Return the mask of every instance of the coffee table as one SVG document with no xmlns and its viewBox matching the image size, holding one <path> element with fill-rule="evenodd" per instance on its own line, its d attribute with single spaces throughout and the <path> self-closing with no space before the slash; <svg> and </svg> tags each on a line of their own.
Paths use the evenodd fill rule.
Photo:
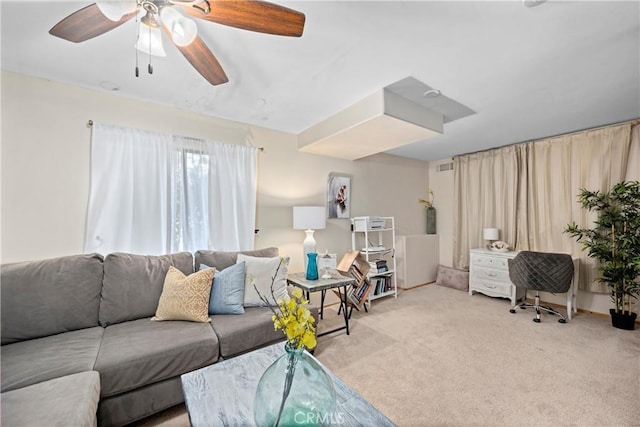
<svg viewBox="0 0 640 427">
<path fill-rule="evenodd" d="M 345 323 L 344 326 L 322 332 L 317 334 L 318 337 L 341 330 L 346 329 L 346 334 L 349 335 L 349 315 L 347 295 L 348 286 L 357 282 L 353 277 L 341 275 L 337 270 L 330 270 L 328 273 L 332 276 L 325 279 L 321 278 L 314 280 L 307 280 L 304 273 L 299 273 L 289 274 L 287 278 L 288 284 L 298 287 L 305 291 L 308 299 L 311 292 L 321 292 L 320 320 L 323 318 L 323 309 L 326 291 L 332 289 L 337 289 L 337 294 L 340 299 L 341 308 Z"/>
<path fill-rule="evenodd" d="M 258 382 L 263 372 L 280 356 L 285 353 L 284 343 L 278 343 L 191 372 L 181 376 L 183 391 L 191 425 L 195 427 L 230 426 L 256 426 L 253 418 L 254 396 Z M 393 422 L 331 372 L 318 361 L 332 379 L 336 390 L 336 409 L 332 421 L 341 426 L 394 426 Z"/>
</svg>

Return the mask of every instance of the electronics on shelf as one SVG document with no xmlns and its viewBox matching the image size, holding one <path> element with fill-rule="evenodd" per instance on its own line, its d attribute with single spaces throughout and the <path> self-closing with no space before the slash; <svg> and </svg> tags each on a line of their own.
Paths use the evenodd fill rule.
<svg viewBox="0 0 640 427">
<path fill-rule="evenodd" d="M 384 229 L 385 225 L 385 221 L 384 218 L 373 216 L 365 216 L 361 217 L 355 217 L 352 219 L 354 228 L 353 231 L 362 231 L 369 230 Z"/>
</svg>

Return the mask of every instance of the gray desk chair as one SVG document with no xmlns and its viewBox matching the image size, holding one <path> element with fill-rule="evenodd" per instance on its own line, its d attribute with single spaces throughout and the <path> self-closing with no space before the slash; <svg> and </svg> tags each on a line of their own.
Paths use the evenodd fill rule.
<svg viewBox="0 0 640 427">
<path fill-rule="evenodd" d="M 573 277 L 574 269 L 572 257 L 566 254 L 526 251 L 520 251 L 509 263 L 509 278 L 515 286 L 525 288 L 525 299 L 520 303 L 515 305 L 510 309 L 510 313 L 515 313 L 518 306 L 522 309 L 533 307 L 536 311 L 536 317 L 532 320 L 539 324 L 541 310 L 560 317 L 559 323 L 567 323 L 564 315 L 550 307 L 540 305 L 540 291 L 555 293 L 565 293 L 569 291 Z M 526 293 L 529 289 L 537 291 L 533 304 L 526 302 Z"/>
</svg>

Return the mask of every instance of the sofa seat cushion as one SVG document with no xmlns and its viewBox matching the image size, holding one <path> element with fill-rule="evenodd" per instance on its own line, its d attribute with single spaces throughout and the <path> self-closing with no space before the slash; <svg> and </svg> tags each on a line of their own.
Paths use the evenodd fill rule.
<svg viewBox="0 0 640 427">
<path fill-rule="evenodd" d="M 94 327 L 11 344 L 0 347 L 2 392 L 24 387 L 55 378 L 86 371 L 92 371 L 99 349 L 104 330 L 100 327 Z"/>
<path fill-rule="evenodd" d="M 0 424 L 4 426 L 31 426 L 35 427 L 46 426 L 95 426 L 97 422 L 96 417 L 100 392 L 99 374 L 93 370 L 57 378 L 0 394 L 2 410 Z"/>
<path fill-rule="evenodd" d="M 275 330 L 272 319 L 272 311 L 267 307 L 246 307 L 244 315 L 211 315 L 211 324 L 220 342 L 220 355 L 224 358 L 228 358 L 263 346 L 279 340 L 285 340 L 284 332 Z"/>
<path fill-rule="evenodd" d="M 101 397 L 112 396 L 188 372 L 216 362 L 219 357 L 219 347 L 218 340 L 208 323 L 199 323 L 184 321 L 176 321 L 154 322 L 147 318 L 111 325 L 106 328 L 95 366 L 101 377 Z"/>
</svg>

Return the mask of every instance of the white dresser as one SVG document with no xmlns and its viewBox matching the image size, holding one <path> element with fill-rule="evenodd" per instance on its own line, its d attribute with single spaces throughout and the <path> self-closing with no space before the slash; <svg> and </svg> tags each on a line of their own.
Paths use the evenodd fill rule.
<svg viewBox="0 0 640 427">
<path fill-rule="evenodd" d="M 469 294 L 471 295 L 475 292 L 479 292 L 492 297 L 510 298 L 512 306 L 525 297 L 525 289 L 516 287 L 509 279 L 508 260 L 513 258 L 517 255 L 517 251 L 504 252 L 504 253 L 491 251 L 487 249 L 471 249 L 470 255 Z M 568 319 L 572 319 L 572 314 L 577 312 L 577 284 L 579 281 L 579 258 L 573 258 L 574 268 L 574 274 L 570 289 L 566 295 L 566 299 L 567 315 Z"/>
<path fill-rule="evenodd" d="M 485 249 L 471 249 L 470 256 L 469 295 L 471 295 L 475 292 L 479 292 L 492 297 L 498 297 L 510 299 L 513 306 L 514 304 L 525 296 L 525 289 L 516 287 L 509 279 L 508 260 L 514 258 L 517 253 L 516 251 L 504 252 L 496 252 Z"/>
</svg>

